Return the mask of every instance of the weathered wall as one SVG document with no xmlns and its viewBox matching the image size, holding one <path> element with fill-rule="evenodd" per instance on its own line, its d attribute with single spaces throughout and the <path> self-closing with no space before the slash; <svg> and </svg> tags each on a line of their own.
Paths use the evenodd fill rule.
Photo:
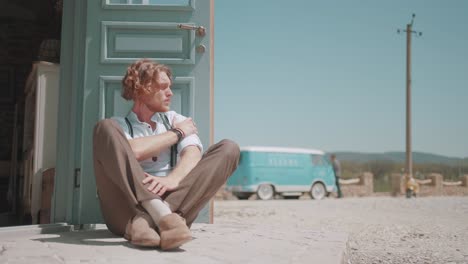
<svg viewBox="0 0 468 264">
<path fill-rule="evenodd" d="M 344 197 L 353 197 L 368 196 L 372 195 L 374 191 L 373 182 L 373 174 L 369 172 L 365 172 L 357 177 L 360 179 L 359 183 L 355 184 L 340 184 L 342 192 Z"/>
<path fill-rule="evenodd" d="M 443 175 L 436 173 L 432 173 L 425 177 L 431 181 L 431 182 L 427 184 L 420 184 L 418 196 L 442 196 L 446 195 L 453 196 L 457 196 L 468 195 L 468 175 L 464 175 L 462 178 L 461 185 L 448 185 L 444 184 Z M 392 174 L 392 195 L 396 196 L 405 194 L 405 180 L 402 174 Z"/>
</svg>

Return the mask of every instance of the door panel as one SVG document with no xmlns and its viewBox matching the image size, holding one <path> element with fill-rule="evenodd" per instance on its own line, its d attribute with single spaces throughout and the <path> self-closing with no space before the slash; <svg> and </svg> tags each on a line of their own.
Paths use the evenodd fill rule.
<svg viewBox="0 0 468 264">
<path fill-rule="evenodd" d="M 199 135 L 206 149 L 210 143 L 211 102 L 210 73 L 210 11 L 211 5 L 210 0 L 198 0 L 195 9 L 195 1 L 111 0 L 88 0 L 86 8 L 86 33 L 84 66 L 84 82 L 81 115 L 77 121 L 77 127 L 82 129 L 76 161 L 77 168 L 81 168 L 80 187 L 74 194 L 72 223 L 76 224 L 97 223 L 102 222 L 96 190 L 92 158 L 92 134 L 95 123 L 104 118 L 126 115 L 132 104 L 121 98 L 121 79 L 129 64 L 140 58 L 149 58 L 168 65 L 172 68 L 175 77 L 173 87 L 174 92 L 172 109 L 184 115 L 192 116 L 199 126 Z M 179 29 L 178 24 L 204 26 L 207 34 L 201 37 L 193 30 Z M 205 207 L 197 221 L 208 222 L 208 207 Z M 205 46 L 205 52 L 197 53 L 195 48 L 199 45 Z"/>
<path fill-rule="evenodd" d="M 123 7 L 127 9 L 139 9 L 146 8 L 162 10 L 187 10 L 192 11 L 194 8 L 194 0 L 108 0 L 103 2 L 103 8 L 114 9 L 118 9 Z"/>
<path fill-rule="evenodd" d="M 115 116 L 126 116 L 133 105 L 133 101 L 128 101 L 121 97 L 121 92 L 122 88 L 121 83 L 123 76 L 101 76 L 100 79 L 99 103 L 100 107 L 99 114 L 99 119 L 109 118 Z M 171 109 L 185 116 L 193 116 L 194 100 L 193 91 L 194 77 L 175 77 L 171 88 L 173 92 L 173 96 L 171 100 Z"/>
<path fill-rule="evenodd" d="M 195 35 L 194 31 L 182 30 L 178 28 L 179 23 L 144 22 L 102 21 L 102 30 L 103 34 L 101 46 L 101 61 L 104 63 L 123 63 L 130 64 L 138 58 L 153 58 L 158 61 L 165 64 L 195 64 L 195 46 L 193 46 Z M 183 23 L 189 25 L 193 26 L 195 24 Z"/>
</svg>

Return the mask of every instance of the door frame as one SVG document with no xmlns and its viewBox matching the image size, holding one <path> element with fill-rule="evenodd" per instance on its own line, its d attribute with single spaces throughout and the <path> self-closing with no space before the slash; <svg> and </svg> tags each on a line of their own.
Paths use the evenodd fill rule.
<svg viewBox="0 0 468 264">
<path fill-rule="evenodd" d="M 210 146 L 214 144 L 214 47 L 215 49 L 214 42 L 214 0 L 210 0 L 210 68 L 209 66 L 210 78 L 210 115 L 209 144 Z M 212 198 L 209 205 L 209 222 L 210 224 L 214 223 L 214 199 Z"/>
<path fill-rule="evenodd" d="M 76 217 L 72 214 L 77 203 L 75 198 L 79 193 L 79 180 L 75 183 L 75 169 L 80 158 L 82 106 L 83 102 L 82 94 L 85 78 L 85 69 L 87 53 L 86 42 L 87 1 L 63 0 L 61 52 L 59 92 L 58 120 L 57 129 L 57 155 L 55 180 L 51 211 L 51 223 L 65 222 L 73 224 Z M 202 1 L 210 1 L 210 65 L 209 69 L 210 79 L 209 133 L 209 145 L 214 144 L 214 0 L 198 0 Z M 209 222 L 213 224 L 213 199 L 210 203 Z"/>
<path fill-rule="evenodd" d="M 79 146 L 76 141 L 78 137 L 77 133 L 79 128 L 77 122 L 81 117 L 80 112 L 82 99 L 80 94 L 83 88 L 84 82 L 84 68 L 80 65 L 84 65 L 85 43 L 86 15 L 86 1 L 63 0 L 62 25 L 62 30 L 60 62 L 61 71 L 60 71 L 58 116 L 57 133 L 57 156 L 55 180 L 51 211 L 51 223 L 62 222 L 72 223 L 73 213 L 73 198 L 75 189 L 74 176 L 77 145 Z"/>
</svg>

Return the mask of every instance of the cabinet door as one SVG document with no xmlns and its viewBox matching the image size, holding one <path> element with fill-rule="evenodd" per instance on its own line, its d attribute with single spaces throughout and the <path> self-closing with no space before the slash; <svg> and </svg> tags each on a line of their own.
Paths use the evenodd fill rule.
<svg viewBox="0 0 468 264">
<path fill-rule="evenodd" d="M 42 192 L 43 185 L 42 180 L 44 170 L 55 167 L 56 163 L 57 108 L 59 85 L 59 65 L 50 63 L 41 62 L 37 62 L 33 64 L 31 73 L 28 78 L 26 88 L 25 110 L 23 143 L 24 161 L 24 176 L 22 200 L 24 213 L 31 215 L 32 223 L 36 225 L 39 221 L 39 212 L 41 209 L 41 204 L 42 196 L 51 194 Z"/>
</svg>

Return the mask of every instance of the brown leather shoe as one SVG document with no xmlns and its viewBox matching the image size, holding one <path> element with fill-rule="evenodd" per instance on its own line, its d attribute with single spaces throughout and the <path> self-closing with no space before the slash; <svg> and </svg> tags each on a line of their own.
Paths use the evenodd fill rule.
<svg viewBox="0 0 468 264">
<path fill-rule="evenodd" d="M 160 237 L 155 230 L 155 225 L 153 221 L 149 215 L 145 213 L 141 212 L 130 219 L 126 226 L 126 230 L 124 236 L 125 239 L 129 240 L 131 244 L 138 246 L 149 247 L 160 247 Z"/>
<path fill-rule="evenodd" d="M 158 225 L 160 233 L 161 239 L 160 245 L 163 250 L 170 250 L 178 247 L 192 239 L 191 233 L 189 229 L 186 224 L 185 219 L 175 213 L 173 213 L 160 218 Z"/>
</svg>

